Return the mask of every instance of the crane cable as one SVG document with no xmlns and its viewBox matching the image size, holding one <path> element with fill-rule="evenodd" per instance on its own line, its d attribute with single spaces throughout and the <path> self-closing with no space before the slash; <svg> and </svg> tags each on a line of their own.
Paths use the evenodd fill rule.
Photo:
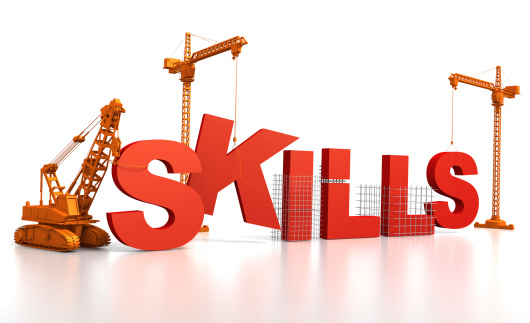
<svg viewBox="0 0 530 323">
<path fill-rule="evenodd" d="M 452 96 L 451 115 L 451 143 L 447 149 L 446 148 L 446 152 L 453 146 L 457 152 L 458 150 L 454 144 L 454 138 L 453 134 L 454 130 L 454 96 L 455 90 L 453 87 L 452 92 Z"/>
<path fill-rule="evenodd" d="M 233 143 L 234 141 L 233 149 L 236 147 L 237 137 L 236 138 L 237 124 L 237 88 L 238 68 L 238 57 L 236 57 L 236 65 L 235 84 L 235 98 L 234 117 L 234 132 Z"/>
<path fill-rule="evenodd" d="M 51 163 L 60 165 L 81 143 L 82 142 L 76 142 L 72 141 L 64 147 L 51 162 Z M 87 135 L 88 135 L 97 124 L 98 123 L 94 124 L 94 123 L 100 116 L 101 118 L 101 114 L 99 114 L 84 130 L 79 133 L 78 137 L 83 137 Z M 89 131 L 85 133 L 86 129 L 87 130 L 87 129 L 92 126 L 92 127 Z M 84 136 L 83 135 L 84 132 Z"/>
<path fill-rule="evenodd" d="M 171 58 L 175 53 L 181 45 L 185 38 L 184 36 L 181 41 L 177 47 L 170 56 L 167 56 Z"/>
<path fill-rule="evenodd" d="M 214 40 L 201 36 L 193 34 L 190 34 L 193 36 L 206 41 L 214 44 L 220 43 L 218 41 Z"/>
<path fill-rule="evenodd" d="M 446 152 L 452 147 L 450 146 L 454 147 L 455 150 L 458 154 L 458 161 L 456 160 L 454 161 L 460 165 L 462 164 L 462 153 L 460 152 L 459 151 L 454 144 L 453 129 L 454 131 L 454 96 L 455 90 L 453 87 L 452 92 L 452 96 L 451 115 L 451 143 L 447 149 L 444 151 Z"/>
<path fill-rule="evenodd" d="M 238 149 L 237 150 L 236 148 L 237 136 L 236 138 L 237 124 L 237 91 L 238 61 L 238 57 L 235 58 L 236 62 L 236 67 L 235 88 L 235 96 L 234 117 L 234 129 L 233 146 L 232 150 L 236 149 L 236 150 L 238 154 L 240 165 L 239 179 L 237 180 L 241 181 L 242 179 L 242 163 L 241 156 Z"/>
<path fill-rule="evenodd" d="M 495 68 L 491 68 L 491 69 L 486 70 L 476 74 L 472 75 L 472 77 L 476 77 L 486 73 L 490 71 L 495 70 Z"/>
<path fill-rule="evenodd" d="M 453 145 L 453 137 L 454 119 L 454 87 L 452 90 L 452 110 L 451 127 L 451 145 Z"/>
<path fill-rule="evenodd" d="M 75 147 L 64 156 L 64 158 L 57 163 L 59 165 L 70 156 L 70 154 L 83 142 L 77 142 L 75 146 Z M 97 123 L 92 126 L 92 127 L 86 134 L 85 132 L 85 136 L 89 134 L 98 124 Z M 90 150 L 89 153 L 88 152 L 87 156 L 87 158 L 90 153 Z"/>
<path fill-rule="evenodd" d="M 508 80 L 512 85 L 514 84 L 511 80 L 504 72 L 504 70 L 502 73 Z"/>
</svg>

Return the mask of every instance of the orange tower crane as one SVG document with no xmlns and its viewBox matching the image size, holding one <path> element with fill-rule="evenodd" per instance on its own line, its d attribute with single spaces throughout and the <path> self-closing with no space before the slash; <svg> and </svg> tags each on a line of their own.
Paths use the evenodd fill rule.
<svg viewBox="0 0 530 323">
<path fill-rule="evenodd" d="M 236 59 L 241 52 L 242 46 L 248 43 L 244 37 L 237 36 L 191 54 L 191 34 L 186 32 L 185 39 L 184 56 L 183 60 L 171 58 L 164 58 L 164 69 L 168 69 L 168 73 L 175 74 L 180 73 L 180 79 L 183 83 L 182 100 L 182 115 L 181 138 L 181 143 L 190 146 L 190 112 L 191 90 L 191 84 L 194 80 L 195 67 L 195 63 L 202 60 L 230 50 L 232 54 L 232 59 Z M 182 173 L 180 179 L 182 183 L 187 184 L 189 174 Z"/>
<path fill-rule="evenodd" d="M 506 226 L 506 222 L 500 218 L 500 172 L 501 150 L 501 109 L 504 104 L 504 98 L 515 98 L 515 95 L 521 94 L 519 86 L 510 86 L 502 87 L 501 74 L 501 66 L 496 66 L 496 73 L 495 84 L 471 77 L 455 73 L 449 77 L 450 83 L 455 91 L 459 82 L 483 88 L 492 91 L 492 105 L 494 108 L 494 119 L 493 158 L 493 173 L 492 196 L 492 217 L 483 224 L 476 222 L 474 226 L 481 228 L 487 228 L 506 229 L 513 230 L 514 226 L 511 224 Z"/>
</svg>

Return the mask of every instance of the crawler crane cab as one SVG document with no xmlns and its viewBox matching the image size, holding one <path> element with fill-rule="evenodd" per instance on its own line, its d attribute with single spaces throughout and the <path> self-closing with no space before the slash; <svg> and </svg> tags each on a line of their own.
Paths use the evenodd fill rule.
<svg viewBox="0 0 530 323">
<path fill-rule="evenodd" d="M 89 126 L 72 140 L 49 164 L 45 164 L 41 169 L 41 191 L 40 205 L 30 205 L 29 201 L 23 207 L 22 220 L 38 222 L 20 227 L 15 231 L 14 238 L 17 244 L 42 249 L 62 251 L 76 250 L 80 247 L 100 247 L 110 244 L 110 236 L 106 231 L 93 225 L 96 222 L 88 212 L 108 168 L 111 156 L 115 157 L 114 162 L 119 158 L 121 143 L 117 135 L 121 114 L 125 112 L 119 99 L 115 99 L 101 109 L 100 116 L 94 120 Z M 97 125 L 98 118 L 100 127 L 92 146 L 83 162 L 80 170 L 67 191 L 60 184 L 56 173 L 61 163 L 85 140 L 85 136 Z M 48 205 L 43 205 L 42 195 L 44 182 L 47 184 L 50 196 Z"/>
</svg>

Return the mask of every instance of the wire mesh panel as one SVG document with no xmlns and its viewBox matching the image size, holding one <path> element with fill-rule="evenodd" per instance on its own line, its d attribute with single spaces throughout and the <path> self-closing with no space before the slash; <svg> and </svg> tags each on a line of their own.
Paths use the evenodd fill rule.
<svg viewBox="0 0 530 323">
<path fill-rule="evenodd" d="M 273 174 L 272 190 L 271 197 L 278 219 L 278 221 L 281 227 L 282 221 L 282 198 L 283 174 Z M 271 233 L 273 239 L 278 240 L 281 238 L 281 230 L 272 229 Z"/>
<path fill-rule="evenodd" d="M 383 187 L 376 185 L 362 185 L 358 188 L 359 192 L 358 207 L 358 215 L 381 215 L 381 235 L 388 236 L 404 236 L 427 235 L 434 234 L 433 204 L 431 204 L 433 193 L 431 187 Z"/>
<path fill-rule="evenodd" d="M 318 239 L 320 230 L 320 176 L 286 175 L 277 174 L 273 176 L 272 196 L 273 204 L 275 208 L 281 228 L 281 230 L 272 229 L 272 235 L 273 239 L 281 239 L 287 241 L 300 241 Z"/>
<path fill-rule="evenodd" d="M 434 234 L 433 204 L 431 204 L 433 197 L 432 188 L 415 186 L 405 187 L 386 187 L 382 189 L 380 185 L 362 185 L 357 187 L 356 216 L 381 216 L 381 236 L 405 236 L 428 235 Z M 293 232 L 294 236 L 299 238 L 304 235 L 305 239 L 293 240 L 288 241 L 298 241 L 320 239 L 321 207 L 321 176 L 307 176 L 312 178 L 312 204 L 310 212 L 308 208 L 300 209 L 292 208 L 291 213 L 291 228 L 298 228 L 296 232 Z M 295 186 L 285 184 L 290 180 L 288 175 L 275 174 L 273 178 L 272 193 L 272 200 L 282 230 L 272 230 L 272 238 L 278 240 L 286 238 L 284 227 L 289 227 L 287 219 L 288 209 L 286 208 L 289 204 L 285 197 L 294 196 L 295 200 L 303 200 L 307 202 L 308 196 L 291 191 L 296 191 Z M 310 227 L 306 225 L 292 225 L 306 223 L 308 214 L 311 214 L 312 219 Z M 303 213 L 304 219 L 297 218 Z M 296 186 L 303 187 L 307 192 L 307 186 Z M 309 178 L 303 179 L 307 183 Z M 310 239 L 308 233 L 311 229 Z M 291 206 L 297 205 L 291 202 Z"/>
<path fill-rule="evenodd" d="M 321 177 L 322 176 L 318 175 L 313 177 L 313 187 L 312 210 L 312 239 L 320 239 L 321 205 Z"/>
<path fill-rule="evenodd" d="M 357 187 L 357 198 L 356 202 L 358 206 L 356 207 L 357 211 L 356 215 L 361 216 L 381 216 L 381 185 L 361 185 Z"/>
</svg>

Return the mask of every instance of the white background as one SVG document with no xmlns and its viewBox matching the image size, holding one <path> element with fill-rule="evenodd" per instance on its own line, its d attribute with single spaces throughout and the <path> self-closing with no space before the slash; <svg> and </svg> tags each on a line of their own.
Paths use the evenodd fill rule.
<svg viewBox="0 0 530 323">
<path fill-rule="evenodd" d="M 172 53 L 187 31 L 220 41 L 239 35 L 248 39 L 239 60 L 237 137 L 240 143 L 262 127 L 301 137 L 287 149 L 315 150 L 315 174 L 318 170 L 321 148 L 351 148 L 352 185 L 380 183 L 381 154 L 409 155 L 409 185 L 427 185 L 425 171 L 429 158 L 449 147 L 451 132 L 451 88 L 447 79 L 451 73 L 472 75 L 500 65 L 513 83 L 521 86 L 521 96 L 507 101 L 503 109 L 502 150 L 501 217 L 523 231 L 530 223 L 526 208 L 527 186 L 530 176 L 526 166 L 529 111 L 530 65 L 529 60 L 527 6 L 525 1 L 349 1 L 270 1 L 264 2 L 238 1 L 94 1 L 81 3 L 72 1 L 17 1 L 0 4 L 0 89 L 2 157 L 2 222 L 0 235 L 6 250 L 15 249 L 11 234 L 21 224 L 21 206 L 26 202 L 39 203 L 39 169 L 53 157 L 98 114 L 100 108 L 114 98 L 119 98 L 127 111 L 122 117 L 119 134 L 124 144 L 147 139 L 180 139 L 181 81 L 163 69 L 163 59 Z M 477 189 L 481 202 L 477 220 L 483 221 L 491 216 L 491 187 L 493 111 L 489 91 L 461 84 L 455 94 L 454 136 L 456 148 L 474 157 L 480 175 L 465 177 Z M 196 141 L 202 115 L 206 113 L 230 119 L 234 118 L 235 63 L 228 52 L 197 63 L 195 81 L 192 85 L 192 147 Z M 143 209 L 151 225 L 162 225 L 167 217 L 161 209 L 131 200 L 116 189 L 109 172 L 90 211 L 106 230 L 105 212 Z M 219 194 L 215 216 L 206 216 L 205 221 L 216 233 L 268 237 L 269 229 L 243 224 L 233 185 Z M 61 166 L 58 174 L 62 184 L 68 186 L 90 146 L 86 143 Z M 264 175 L 269 183 L 273 174 L 281 173 L 281 158 L 280 153 L 263 164 Z M 192 38 L 192 52 L 208 46 L 204 41 Z M 166 170 L 155 161 L 149 168 L 162 176 Z M 493 83 L 495 73 L 491 71 L 480 77 Z M 114 238 L 112 248 L 126 250 Z M 181 58 L 182 46 L 173 57 Z M 512 84 L 503 74 L 504 85 Z"/>
</svg>

